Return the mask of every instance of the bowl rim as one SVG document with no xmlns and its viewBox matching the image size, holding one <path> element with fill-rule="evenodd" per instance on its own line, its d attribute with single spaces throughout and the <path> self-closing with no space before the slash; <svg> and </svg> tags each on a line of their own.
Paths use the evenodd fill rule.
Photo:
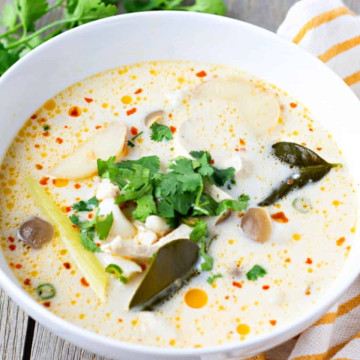
<svg viewBox="0 0 360 360">
<path fill-rule="evenodd" d="M 214 353 L 228 353 L 248 348 L 249 353 L 254 348 L 263 346 L 270 343 L 274 347 L 285 341 L 281 338 L 288 334 L 295 335 L 300 332 L 296 328 L 299 324 L 299 319 L 272 332 L 256 336 L 243 342 L 237 341 L 214 346 L 208 346 L 200 348 L 170 348 L 151 346 L 122 341 L 99 334 L 76 325 L 58 316 L 45 308 L 34 299 L 9 276 L 0 267 L 0 285 L 5 291 L 18 305 L 51 331 L 60 332 L 52 329 L 60 329 L 62 334 L 70 333 L 82 339 L 121 350 L 126 350 L 133 353 L 166 356 L 199 356 Z M 65 41 L 71 37 L 76 37 L 79 33 L 107 24 L 120 22 L 125 18 L 131 18 L 135 21 L 140 21 L 144 18 L 155 17 L 186 17 L 191 18 L 195 21 L 200 18 L 208 18 L 216 25 L 229 24 L 256 33 L 272 42 L 280 42 L 294 52 L 298 53 L 300 57 L 306 57 L 315 63 L 321 64 L 327 75 L 337 81 L 339 85 L 343 87 L 343 92 L 347 88 L 348 95 L 358 100 L 356 96 L 339 76 L 318 59 L 295 44 L 268 30 L 243 21 L 227 17 L 201 13 L 177 11 L 151 11 L 137 13 L 121 14 L 88 23 L 65 32 L 45 42 L 22 58 L 8 70 L 4 74 L 0 79 L 0 90 L 5 81 L 20 70 L 23 64 L 34 57 L 41 56 L 48 46 Z M 302 324 L 318 318 L 335 303 L 357 277 L 360 272 L 354 272 L 348 276 L 347 280 L 342 283 L 337 292 L 326 298 L 324 296 L 315 303 L 304 315 L 301 319 Z"/>
</svg>

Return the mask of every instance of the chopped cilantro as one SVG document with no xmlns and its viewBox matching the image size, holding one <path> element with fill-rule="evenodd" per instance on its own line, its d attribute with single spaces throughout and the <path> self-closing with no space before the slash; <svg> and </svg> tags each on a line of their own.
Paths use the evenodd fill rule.
<svg viewBox="0 0 360 360">
<path fill-rule="evenodd" d="M 91 211 L 100 204 L 97 198 L 95 197 L 93 197 L 86 201 L 84 201 L 82 200 L 74 204 L 73 204 L 72 208 L 73 210 L 81 212 L 86 211 Z"/>
<path fill-rule="evenodd" d="M 218 273 L 219 274 L 214 274 L 213 276 L 209 276 L 207 279 L 207 281 L 211 286 L 214 283 L 215 279 L 220 278 L 222 278 L 222 274 Z"/>
<path fill-rule="evenodd" d="M 135 210 L 134 210 L 132 214 L 134 218 L 143 222 L 145 222 L 146 218 L 151 215 L 157 213 L 157 210 L 155 202 L 152 194 L 147 194 L 143 196 L 136 200 L 137 206 Z"/>
<path fill-rule="evenodd" d="M 80 230 L 80 235 L 81 243 L 85 249 L 86 249 L 92 252 L 99 252 L 101 251 L 99 247 L 95 244 L 93 237 L 91 237 L 89 233 L 81 231 Z"/>
<path fill-rule="evenodd" d="M 256 281 L 259 277 L 262 277 L 267 274 L 267 271 L 259 265 L 254 265 L 252 269 L 248 272 L 246 274 L 247 279 L 252 281 Z"/>
<path fill-rule="evenodd" d="M 95 220 L 97 220 L 95 224 L 96 232 L 99 237 L 100 240 L 105 240 L 107 237 L 109 233 L 113 223 L 113 214 L 112 212 L 109 214 L 102 220 L 101 221 L 99 217 Z"/>
<path fill-rule="evenodd" d="M 229 210 L 239 211 L 243 211 L 247 209 L 249 202 L 250 199 L 248 195 L 243 194 L 238 197 L 238 200 L 234 200 L 228 199 L 222 200 L 217 206 L 216 211 L 216 215 L 221 215 L 224 211 Z"/>
<path fill-rule="evenodd" d="M 173 139 L 173 135 L 169 127 L 165 125 L 159 124 L 155 122 L 155 123 L 151 125 L 150 129 L 152 130 L 151 139 L 157 142 L 160 142 L 164 140 L 171 140 Z"/>
<path fill-rule="evenodd" d="M 50 128 L 50 126 L 49 125 L 45 125 L 43 128 L 44 131 L 48 131 Z"/>
<path fill-rule="evenodd" d="M 134 136 L 129 140 L 127 141 L 127 145 L 131 147 L 135 147 L 135 143 L 134 142 L 137 138 L 143 134 L 143 131 L 141 131 L 141 132 Z"/>
<path fill-rule="evenodd" d="M 208 236 L 209 235 L 207 227 L 207 223 L 205 221 L 198 219 L 195 223 L 194 228 L 190 234 L 190 239 L 195 242 L 197 243 L 200 241 L 204 241 Z"/>
<path fill-rule="evenodd" d="M 203 261 L 201 264 L 201 270 L 204 271 L 210 271 L 213 269 L 213 265 L 214 261 L 213 257 L 207 253 L 205 242 L 206 241 L 202 241 L 200 248 L 200 255 L 203 259 Z"/>
</svg>

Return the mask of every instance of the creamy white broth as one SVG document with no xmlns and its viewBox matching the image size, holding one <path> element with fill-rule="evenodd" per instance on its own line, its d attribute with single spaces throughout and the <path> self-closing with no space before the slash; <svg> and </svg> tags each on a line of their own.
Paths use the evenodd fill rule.
<svg viewBox="0 0 360 360">
<path fill-rule="evenodd" d="M 341 152 L 329 134 L 312 119 L 309 111 L 283 91 L 251 75 L 218 65 L 190 62 L 152 62 L 113 69 L 84 80 L 59 93 L 29 118 L 12 143 L 2 163 L 0 178 L 2 189 L 0 218 L 2 247 L 7 260 L 19 281 L 27 291 L 57 315 L 87 329 L 121 340 L 156 346 L 197 347 L 246 340 L 282 327 L 303 316 L 331 285 L 342 268 L 353 241 L 357 206 L 354 194 L 355 189 L 346 165 L 333 169 L 320 181 L 293 192 L 267 209 L 270 215 L 283 211 L 289 221 L 282 223 L 272 220 L 272 235 L 263 245 L 247 238 L 240 228 L 242 214 L 235 213 L 227 220 L 215 227 L 212 220 L 208 218 L 209 230 L 217 235 L 210 248 L 210 253 L 214 258 L 214 269 L 210 272 L 203 272 L 153 312 L 128 311 L 127 306 L 142 276 L 138 274 L 125 285 L 115 279 L 110 279 L 105 303 L 99 300 L 70 256 L 58 234 L 52 241 L 39 250 L 29 249 L 16 239 L 16 230 L 31 214 L 45 218 L 26 190 L 23 179 L 30 174 L 37 179 L 66 214 L 71 215 L 70 207 L 74 202 L 94 196 L 100 180 L 97 176 L 79 180 L 58 180 L 48 175 L 55 166 L 81 144 L 103 130 L 113 121 L 123 121 L 127 127 L 127 139 L 132 139 L 131 127 L 144 134 L 134 141 L 135 148 L 127 147 L 127 154 L 123 159 L 137 159 L 142 156 L 159 155 L 162 169 L 174 157 L 184 155 L 176 140 L 179 132 L 194 145 L 193 150 L 208 150 L 219 168 L 234 166 L 239 160 L 244 167 L 236 177 L 236 185 L 224 190 L 234 197 L 244 193 L 250 195 L 250 207 L 256 206 L 276 186 L 293 171 L 271 155 L 271 145 L 279 141 L 289 141 L 302 144 L 312 149 L 329 162 L 344 163 Z M 281 112 L 279 121 L 273 131 L 265 136 L 257 136 L 239 122 L 236 109 L 218 108 L 222 116 L 222 125 L 214 130 L 205 123 L 212 115 L 206 107 L 193 101 L 192 96 L 201 83 L 217 78 L 226 78 L 230 76 L 240 76 L 272 92 L 280 103 Z M 164 109 L 165 117 L 162 124 L 175 127 L 174 141 L 155 142 L 150 139 L 151 131 L 143 122 L 148 113 Z M 190 289 L 202 289 L 207 295 L 207 305 L 197 309 L 187 306 L 184 298 Z M 57 295 L 49 301 L 40 301 L 35 294 L 35 289 L 40 283 L 53 283 L 57 290 Z M 311 200 L 312 210 L 304 215 L 292 207 L 293 199 L 303 197 Z M 248 281 L 245 275 L 256 263 L 266 269 L 267 274 L 255 281 Z M 196 127 L 201 121 L 188 128 L 181 124 L 194 113 L 194 106 L 204 121 L 205 127 Z M 206 281 L 209 275 L 223 274 L 211 285 Z"/>
</svg>

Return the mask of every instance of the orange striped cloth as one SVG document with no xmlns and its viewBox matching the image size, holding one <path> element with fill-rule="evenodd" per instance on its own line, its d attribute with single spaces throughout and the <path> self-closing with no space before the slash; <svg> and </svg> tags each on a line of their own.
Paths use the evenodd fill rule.
<svg viewBox="0 0 360 360">
<path fill-rule="evenodd" d="M 277 31 L 279 35 L 299 45 L 323 61 L 336 72 L 347 83 L 360 98 L 360 17 L 351 12 L 340 0 L 301 0 L 292 7 L 284 21 Z M 360 360 L 360 278 L 359 276 L 336 306 L 335 306 L 310 328 L 305 331 L 299 336 L 265 353 L 247 360 Z"/>
</svg>

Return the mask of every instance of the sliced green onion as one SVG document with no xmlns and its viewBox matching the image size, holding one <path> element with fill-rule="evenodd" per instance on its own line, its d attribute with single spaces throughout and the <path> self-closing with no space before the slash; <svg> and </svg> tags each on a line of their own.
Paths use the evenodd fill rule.
<svg viewBox="0 0 360 360">
<path fill-rule="evenodd" d="M 128 280 L 125 276 L 121 275 L 123 274 L 123 271 L 118 265 L 114 264 L 110 264 L 106 267 L 105 271 L 113 276 L 118 279 L 125 284 Z"/>
<path fill-rule="evenodd" d="M 36 289 L 36 295 L 42 300 L 48 300 L 54 298 L 56 294 L 56 290 L 54 286 L 52 284 L 48 283 L 46 283 L 39 285 Z"/>
<path fill-rule="evenodd" d="M 312 207 L 311 201 L 307 198 L 302 198 L 298 197 L 300 198 L 295 198 L 292 204 L 293 206 L 297 211 L 305 214 L 311 211 Z"/>
</svg>

